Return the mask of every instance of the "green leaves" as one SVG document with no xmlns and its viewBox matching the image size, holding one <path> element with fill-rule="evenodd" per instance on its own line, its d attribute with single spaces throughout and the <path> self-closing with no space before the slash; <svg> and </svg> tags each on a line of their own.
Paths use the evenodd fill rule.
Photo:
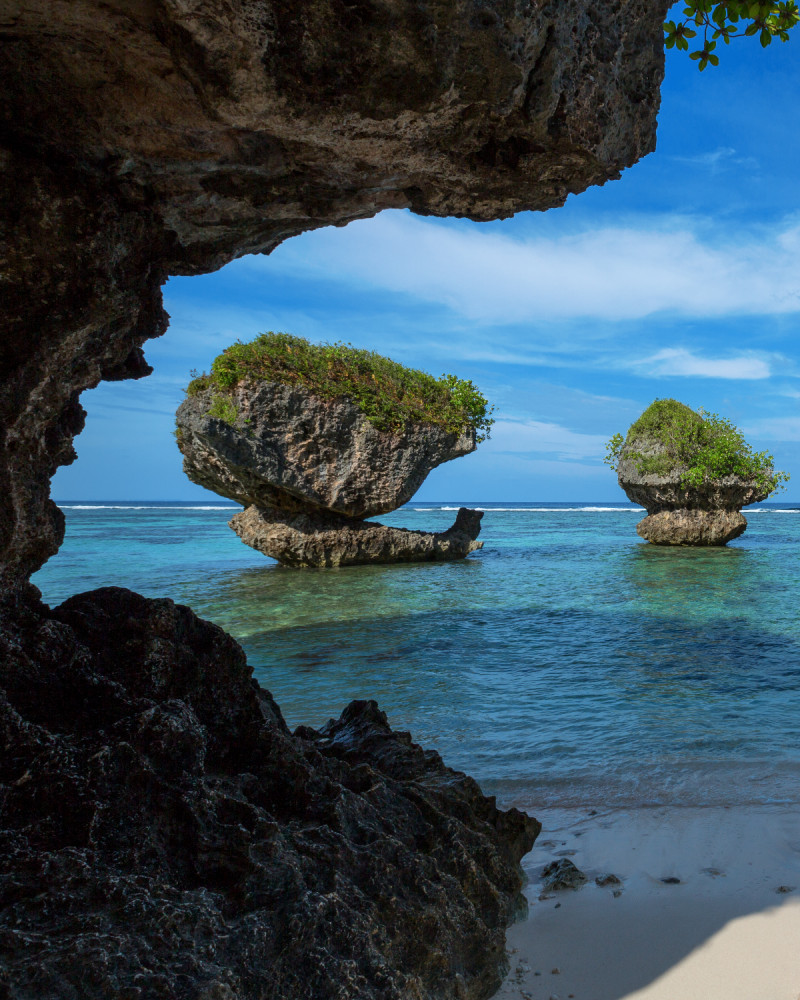
<svg viewBox="0 0 800 1000">
<path fill-rule="evenodd" d="M 208 416 L 214 417 L 234 426 L 238 418 L 238 409 L 231 399 L 222 394 L 218 393 L 213 396 L 211 405 L 207 412 Z"/>
<path fill-rule="evenodd" d="M 681 485 L 685 488 L 701 488 L 709 482 L 730 475 L 754 481 L 763 493 L 771 494 L 782 489 L 790 477 L 784 472 L 774 470 L 774 457 L 766 452 L 754 452 L 739 429 L 728 419 L 701 410 L 696 412 L 674 399 L 659 399 L 652 404 L 630 428 L 626 437 L 616 433 L 607 446 L 606 464 L 617 470 L 625 444 L 626 458 L 634 462 L 640 474 L 666 475 L 681 470 Z M 657 441 L 664 447 L 655 454 L 643 454 L 635 449 L 638 441 Z"/>
<path fill-rule="evenodd" d="M 302 338 L 282 333 L 266 333 L 249 343 L 235 342 L 213 361 L 210 374 L 194 375 L 186 391 L 191 396 L 208 389 L 215 389 L 209 414 L 234 424 L 238 416 L 231 393 L 240 381 L 265 380 L 302 385 L 322 398 L 346 398 L 355 403 L 373 424 L 381 430 L 401 432 L 407 423 L 434 423 L 456 434 L 468 428 L 475 429 L 478 444 L 486 439 L 493 423 L 492 408 L 473 382 L 448 375 L 437 378 L 425 372 L 407 368 L 378 354 L 341 343 L 315 345 Z"/>
<path fill-rule="evenodd" d="M 703 50 L 690 53 L 690 59 L 699 61 L 699 70 L 703 71 L 709 63 L 715 66 L 719 64 L 719 58 L 712 52 L 716 46 L 716 42 L 707 42 Z"/>
<path fill-rule="evenodd" d="M 625 438 L 621 433 L 615 433 L 606 445 L 606 454 L 603 461 L 616 471 L 618 467 Z"/>
<path fill-rule="evenodd" d="M 711 0 L 698 0 L 683 7 L 684 19 L 664 22 L 665 48 L 689 51 L 689 39 L 696 37 L 698 33 L 694 28 L 703 28 L 702 47 L 690 52 L 690 59 L 697 62 L 699 70 L 703 71 L 708 65 L 717 66 L 720 58 L 713 52 L 719 38 L 729 45 L 732 38 L 758 36 L 761 46 L 767 48 L 776 37 L 785 42 L 789 40 L 789 32 L 800 23 L 800 9 L 795 2 L 752 3 L 747 0 L 737 0 L 727 3 L 716 3 Z"/>
</svg>

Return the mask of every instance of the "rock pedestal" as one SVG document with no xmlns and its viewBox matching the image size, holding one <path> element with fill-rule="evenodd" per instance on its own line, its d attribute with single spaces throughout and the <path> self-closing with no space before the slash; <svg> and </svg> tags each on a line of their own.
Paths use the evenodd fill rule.
<svg viewBox="0 0 800 1000">
<path fill-rule="evenodd" d="M 301 386 L 262 381 L 241 383 L 226 400 L 228 420 L 212 416 L 216 396 L 211 388 L 188 397 L 177 410 L 177 440 L 184 457 L 184 471 L 192 481 L 246 506 L 245 512 L 235 515 L 229 524 L 246 544 L 290 567 L 306 567 L 459 559 L 483 546 L 477 541 L 482 513 L 461 508 L 454 524 L 443 533 L 408 531 L 364 520 L 395 509 L 410 500 L 432 468 L 476 449 L 476 434 L 472 428 L 456 433 L 430 423 L 408 424 L 400 434 L 378 430 L 355 404 L 345 399 L 322 399 Z"/>
<path fill-rule="evenodd" d="M 637 526 L 637 533 L 646 540 L 657 545 L 722 546 L 743 533 L 748 525 L 740 511 L 743 506 L 764 500 L 769 495 L 754 482 L 735 475 L 724 476 L 697 487 L 682 486 L 681 481 L 686 468 L 677 466 L 664 474 L 647 474 L 639 471 L 638 463 L 641 459 L 631 455 L 652 457 L 665 450 L 658 441 L 636 441 L 625 445 L 618 469 L 618 482 L 629 498 L 644 507 L 649 514 Z"/>
<path fill-rule="evenodd" d="M 676 510 L 663 510 L 646 516 L 637 526 L 637 533 L 648 542 L 660 545 L 682 545 L 705 546 L 723 545 L 741 535 L 747 527 L 747 520 L 739 511 L 688 509 L 684 508 Z"/>
<path fill-rule="evenodd" d="M 246 544 L 288 566 L 299 567 L 333 567 L 371 563 L 392 563 L 418 561 L 438 561 L 459 559 L 481 548 L 483 543 L 476 541 L 483 512 L 460 507 L 455 523 L 446 531 L 437 533 L 414 531 L 390 527 L 381 524 L 328 515 L 300 513 L 294 514 L 252 506 L 231 518 L 230 526 Z"/>
</svg>

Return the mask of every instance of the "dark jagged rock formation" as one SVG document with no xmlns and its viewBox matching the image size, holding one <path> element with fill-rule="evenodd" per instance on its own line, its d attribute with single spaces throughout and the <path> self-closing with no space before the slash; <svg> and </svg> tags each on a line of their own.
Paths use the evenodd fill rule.
<svg viewBox="0 0 800 1000">
<path fill-rule="evenodd" d="M 656 440 L 639 438 L 626 443 L 618 468 L 618 483 L 632 501 L 646 508 L 648 515 L 637 526 L 637 533 L 650 543 L 663 545 L 722 546 L 742 534 L 746 529 L 747 521 L 740 511 L 742 506 L 765 500 L 769 493 L 760 488 L 756 482 L 733 475 L 716 478 L 697 488 L 681 484 L 685 467 L 677 465 L 666 473 L 644 473 L 639 470 L 640 456 L 657 457 L 666 453 L 664 445 Z"/>
<path fill-rule="evenodd" d="M 393 563 L 417 561 L 436 561 L 460 559 L 483 546 L 475 540 L 480 530 L 481 511 L 459 508 L 455 523 L 447 530 L 439 533 L 412 531 L 390 527 L 373 522 L 359 521 L 327 514 L 301 513 L 294 514 L 251 506 L 231 519 L 229 524 L 246 544 L 288 566 L 305 567 L 333 567 L 373 563 Z"/>
<path fill-rule="evenodd" d="M 653 149 L 663 63 L 662 23 L 668 3 L 640 0 L 602 6 L 583 0 L 503 0 L 490 6 L 471 0 L 342 5 L 336 0 L 232 0 L 222 5 L 166 0 L 101 3 L 97 0 L 26 0 L 7 9 L 0 25 L 1 209 L 0 267 L 4 321 L 0 402 L 0 587 L 18 587 L 59 547 L 64 521 L 49 500 L 49 479 L 59 465 L 73 461 L 72 438 L 84 424 L 78 394 L 103 379 L 137 378 L 148 373 L 140 345 L 167 329 L 159 288 L 167 275 L 208 272 L 245 253 L 267 251 L 304 230 L 370 216 L 387 207 L 488 220 L 562 204 L 568 194 L 608 180 Z"/>
<path fill-rule="evenodd" d="M 483 546 L 477 541 L 482 513 L 462 509 L 450 530 L 439 533 L 407 531 L 363 520 L 376 514 L 392 511 L 410 499 L 434 467 L 476 449 L 476 433 L 472 428 L 456 434 L 431 423 L 407 424 L 400 434 L 378 430 L 355 404 L 345 399 L 322 399 L 302 387 L 268 381 L 239 383 L 227 403 L 237 416 L 232 422 L 210 415 L 216 393 L 210 388 L 187 397 L 176 412 L 177 440 L 184 458 L 184 470 L 192 481 L 247 506 L 229 524 L 246 544 L 290 567 L 309 567 L 458 559 Z"/>
<path fill-rule="evenodd" d="M 326 1000 L 466 1000 L 487 997 L 499 986 L 505 959 L 504 930 L 519 902 L 520 860 L 539 832 L 539 823 L 514 810 L 500 813 L 472 779 L 447 769 L 435 752 L 424 751 L 390 727 L 374 702 L 354 702 L 323 729 L 290 733 L 269 694 L 254 683 L 241 648 L 225 633 L 169 600 L 149 600 L 115 587 L 73 597 L 54 611 L 22 606 L 2 632 L 3 683 L 0 687 L 0 994 L 13 1000 L 49 997 L 114 1000 L 157 997 L 161 1000 L 242 1000 L 253 997 Z"/>
<path fill-rule="evenodd" d="M 101 382 L 148 375 L 141 345 L 167 328 L 160 287 L 168 275 L 206 273 L 247 252 L 265 252 L 306 229 L 368 217 L 387 207 L 486 220 L 562 204 L 568 194 L 605 181 L 653 149 L 663 61 L 661 25 L 668 3 L 636 0 L 623 3 L 444 0 L 342 5 L 337 0 L 194 2 L 186 0 L 24 0 L 0 12 L 0 289 L 4 312 L 0 354 L 0 599 L 2 607 L 0 806 L 2 883 L 0 993 L 13 999 L 172 996 L 197 1000 L 443 996 L 471 982 L 469 997 L 488 994 L 502 962 L 502 927 L 518 884 L 512 864 L 529 845 L 535 828 L 515 814 L 497 813 L 472 783 L 386 729 L 370 707 L 353 708 L 328 734 L 287 735 L 269 698 L 251 686 L 235 643 L 167 603 L 104 592 L 75 599 L 53 614 L 31 602 L 27 578 L 59 549 L 64 519 L 49 498 L 49 477 L 76 457 L 71 443 L 85 421 L 78 395 Z"/>
</svg>

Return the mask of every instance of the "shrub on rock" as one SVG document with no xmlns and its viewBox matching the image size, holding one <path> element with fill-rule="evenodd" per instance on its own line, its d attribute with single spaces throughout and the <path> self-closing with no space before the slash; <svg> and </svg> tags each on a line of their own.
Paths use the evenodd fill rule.
<svg viewBox="0 0 800 1000">
<path fill-rule="evenodd" d="M 449 375 L 436 378 L 376 354 L 343 345 L 316 345 L 286 334 L 262 334 L 249 344 L 235 343 L 214 360 L 209 374 L 195 376 L 177 413 L 176 441 L 184 457 L 184 471 L 193 482 L 244 505 L 248 510 L 230 523 L 247 544 L 289 566 L 336 566 L 357 563 L 411 561 L 461 558 L 477 548 L 480 516 L 462 517 L 447 533 L 403 532 L 363 520 L 396 509 L 411 499 L 432 469 L 444 462 L 471 452 L 488 434 L 492 421 L 489 402 L 471 382 Z"/>
<path fill-rule="evenodd" d="M 631 426 L 626 435 L 617 434 L 608 442 L 606 462 L 617 471 L 619 484 L 630 499 L 646 508 L 648 515 L 636 528 L 640 536 L 656 544 L 701 545 L 723 545 L 745 531 L 747 522 L 740 512 L 741 507 L 764 500 L 784 485 L 789 478 L 785 472 L 775 470 L 773 455 L 754 451 L 731 421 L 718 415 L 697 411 L 673 399 L 658 399 Z"/>
</svg>

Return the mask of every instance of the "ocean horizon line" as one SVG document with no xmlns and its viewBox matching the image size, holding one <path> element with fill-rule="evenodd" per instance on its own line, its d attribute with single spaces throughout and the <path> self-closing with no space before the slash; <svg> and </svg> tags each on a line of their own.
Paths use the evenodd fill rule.
<svg viewBox="0 0 800 1000">
<path fill-rule="evenodd" d="M 597 499 L 563 500 L 548 499 L 542 500 L 518 500 L 514 499 L 494 500 L 457 500 L 449 498 L 438 500 L 410 500 L 396 510 L 411 509 L 418 507 L 439 507 L 443 509 L 456 509 L 460 506 L 491 509 L 503 505 L 541 506 L 545 504 L 551 504 L 580 506 L 586 509 L 620 508 L 645 509 L 639 506 L 631 507 L 631 501 Z M 242 508 L 244 506 L 238 502 L 221 498 L 211 500 L 162 498 L 144 499 L 136 497 L 106 498 L 88 498 L 82 497 L 73 499 L 53 499 L 57 506 L 67 508 L 71 507 L 90 506 L 102 507 L 128 505 L 140 505 L 144 508 L 162 504 L 188 506 L 193 505 L 199 508 L 226 507 Z M 783 501 L 765 501 L 741 509 L 753 512 L 762 507 L 776 508 L 774 507 L 800 508 L 800 500 L 785 500 Z"/>
</svg>

